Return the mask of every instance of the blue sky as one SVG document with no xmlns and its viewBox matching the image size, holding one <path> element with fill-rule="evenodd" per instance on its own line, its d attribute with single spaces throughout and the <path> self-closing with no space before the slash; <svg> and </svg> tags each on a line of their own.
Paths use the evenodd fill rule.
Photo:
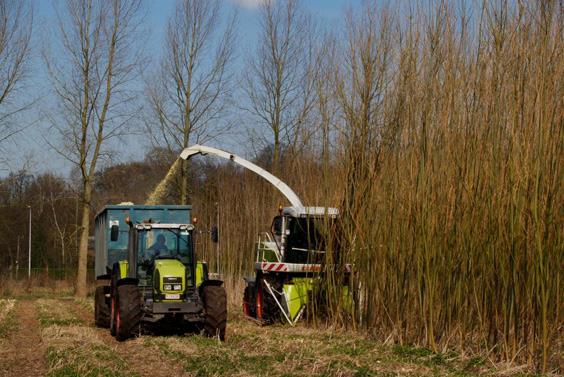
<svg viewBox="0 0 564 377">
<path fill-rule="evenodd" d="M 43 110 L 49 106 L 48 101 L 52 99 L 49 80 L 40 57 L 41 46 L 48 42 L 44 39 L 55 26 L 55 4 L 64 5 L 62 0 L 32 0 L 34 7 L 34 46 L 32 68 L 27 87 L 31 88 L 34 94 L 42 99 L 25 116 L 21 121 L 32 125 L 2 149 L 2 153 L 8 156 L 8 166 L 0 166 L 0 176 L 6 175 L 10 170 L 16 170 L 25 166 L 35 173 L 50 171 L 63 176 L 68 176 L 71 166 L 66 160 L 44 143 L 44 135 L 49 134 L 49 126 L 41 115 Z M 238 15 L 238 52 L 239 58 L 235 68 L 236 72 L 243 69 L 242 56 L 253 51 L 256 40 L 258 20 L 257 7 L 260 0 L 225 0 L 225 15 L 235 10 Z M 146 0 L 147 11 L 146 26 L 149 33 L 147 37 L 146 52 L 151 58 L 153 66 L 158 62 L 168 19 L 174 10 L 175 0 Z M 320 22 L 325 26 L 338 25 L 346 8 L 360 5 L 362 0 L 303 0 L 302 4 Z M 121 162 L 130 159 L 141 159 L 148 148 L 148 143 L 139 137 L 132 136 L 120 141 L 127 146 L 119 149 L 129 150 L 129 153 L 118 153 L 112 162 Z M 239 153 L 237 143 L 226 141 L 221 146 Z"/>
</svg>

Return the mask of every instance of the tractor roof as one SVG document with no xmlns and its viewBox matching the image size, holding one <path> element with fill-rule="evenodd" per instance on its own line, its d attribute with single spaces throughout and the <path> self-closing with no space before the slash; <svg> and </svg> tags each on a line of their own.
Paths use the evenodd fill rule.
<svg viewBox="0 0 564 377">
<path fill-rule="evenodd" d="M 139 230 L 162 229 L 175 229 L 188 230 L 192 230 L 194 229 L 194 225 L 190 224 L 176 224 L 178 223 L 171 224 L 149 223 L 143 222 L 145 223 L 134 224 L 135 228 Z"/>
</svg>

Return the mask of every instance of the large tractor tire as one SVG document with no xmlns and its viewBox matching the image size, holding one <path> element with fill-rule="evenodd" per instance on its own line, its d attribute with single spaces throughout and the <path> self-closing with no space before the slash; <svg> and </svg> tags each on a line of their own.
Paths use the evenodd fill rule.
<svg viewBox="0 0 564 377">
<path fill-rule="evenodd" d="M 218 336 L 221 341 L 225 341 L 225 337 L 227 318 L 227 299 L 224 287 L 220 286 L 210 286 L 203 286 L 202 296 L 205 312 L 204 331 L 207 336 L 212 337 Z"/>
<path fill-rule="evenodd" d="M 107 304 L 105 294 L 105 287 L 101 286 L 96 288 L 95 293 L 95 326 L 102 328 L 110 328 L 110 306 Z"/>
<path fill-rule="evenodd" d="M 115 336 L 118 341 L 123 341 L 131 337 L 138 335 L 142 316 L 142 298 L 141 293 L 137 285 L 126 284 L 117 287 L 117 307 L 115 319 Z"/>
</svg>

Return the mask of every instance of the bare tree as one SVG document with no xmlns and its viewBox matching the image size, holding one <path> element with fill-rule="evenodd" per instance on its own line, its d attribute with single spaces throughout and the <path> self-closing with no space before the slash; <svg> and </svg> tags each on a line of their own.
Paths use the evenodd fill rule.
<svg viewBox="0 0 564 377">
<path fill-rule="evenodd" d="M 28 65 L 33 18 L 31 5 L 26 1 L 0 0 L 0 143 L 23 129 L 11 123 L 13 116 L 28 108 L 29 103 L 21 98 L 18 92 L 25 77 Z"/>
<path fill-rule="evenodd" d="M 305 124 L 314 106 L 315 91 L 314 40 L 315 32 L 310 19 L 300 7 L 298 0 L 270 1 L 260 4 L 260 37 L 256 55 L 247 61 L 248 69 L 244 76 L 245 90 L 250 102 L 248 110 L 272 135 L 271 141 L 273 148 L 272 162 L 274 171 L 278 170 L 282 142 L 293 145 L 297 140 L 300 126 Z"/>
<path fill-rule="evenodd" d="M 232 75 L 229 69 L 234 57 L 234 39 L 235 15 L 222 28 L 222 14 L 219 0 L 183 0 L 178 2 L 175 12 L 169 21 L 164 54 L 160 70 L 154 79 L 147 83 L 147 95 L 153 117 L 157 121 L 158 129 L 148 126 L 159 146 L 164 142 L 170 151 L 176 151 L 185 148 L 192 142 L 203 142 L 215 138 L 227 129 L 227 123 L 222 121 L 231 92 Z M 187 200 L 188 173 L 187 162 L 183 160 L 181 172 L 181 203 L 185 204 Z"/>
<path fill-rule="evenodd" d="M 62 139 L 62 148 L 58 148 L 59 152 L 80 170 L 81 184 L 81 219 L 76 296 L 83 297 L 87 294 L 86 281 L 87 255 L 93 180 L 98 161 L 104 154 L 106 140 L 125 133 L 125 126 L 131 119 L 133 115 L 130 105 L 133 99 L 131 90 L 127 90 L 127 84 L 135 77 L 139 54 L 137 34 L 140 18 L 141 0 L 129 1 L 114 0 L 110 1 L 96 0 L 67 0 L 62 10 L 58 14 L 57 48 L 44 55 L 59 102 L 58 113 L 51 116 L 53 127 Z"/>
</svg>

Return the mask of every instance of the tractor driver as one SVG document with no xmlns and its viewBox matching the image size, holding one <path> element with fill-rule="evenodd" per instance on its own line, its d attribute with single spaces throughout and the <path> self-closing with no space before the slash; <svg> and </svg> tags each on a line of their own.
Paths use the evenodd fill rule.
<svg viewBox="0 0 564 377">
<path fill-rule="evenodd" d="M 154 258 L 162 254 L 167 254 L 168 250 L 168 248 L 166 244 L 166 239 L 164 235 L 163 234 L 159 234 L 155 243 L 150 247 L 147 249 L 152 251 L 152 253 L 148 253 L 149 255 L 152 254 L 152 258 Z"/>
</svg>

